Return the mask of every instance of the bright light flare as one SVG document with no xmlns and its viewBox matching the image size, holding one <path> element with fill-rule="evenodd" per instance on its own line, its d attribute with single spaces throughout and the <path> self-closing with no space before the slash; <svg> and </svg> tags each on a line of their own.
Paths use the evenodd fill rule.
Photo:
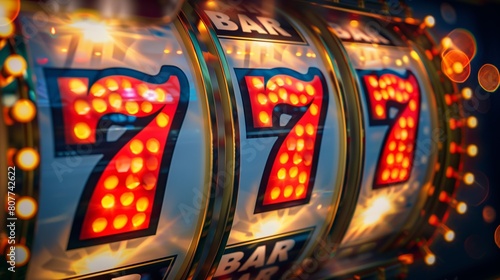
<svg viewBox="0 0 500 280">
<path fill-rule="evenodd" d="M 446 230 L 448 231 L 444 232 L 444 239 L 448 242 L 452 242 L 455 238 L 455 232 L 452 230 Z"/>
<path fill-rule="evenodd" d="M 432 253 L 428 253 L 425 257 L 425 259 L 424 260 L 427 265 L 429 265 L 429 266 L 434 264 L 436 260 L 436 256 Z"/>
<path fill-rule="evenodd" d="M 376 223 L 382 219 L 391 209 L 392 211 L 392 205 L 390 200 L 386 197 L 382 196 L 374 199 L 369 207 L 364 211 L 363 216 L 363 221 L 364 225 L 372 225 Z"/>
<path fill-rule="evenodd" d="M 30 252 L 28 248 L 25 245 L 21 244 L 16 244 L 15 248 L 16 256 L 16 265 L 19 266 L 23 266 L 28 263 L 28 261 L 30 257 Z"/>
<path fill-rule="evenodd" d="M 104 251 L 104 252 L 89 256 L 81 260 L 81 262 L 76 263 L 74 268 L 78 274 L 85 274 L 98 271 L 102 271 L 110 268 L 111 267 L 116 267 L 120 264 L 121 260 L 120 256 L 115 254 L 110 251 Z"/>
<path fill-rule="evenodd" d="M 467 209 L 467 204 L 463 202 L 459 202 L 456 207 L 456 209 L 457 213 L 462 214 L 466 213 Z"/>
<path fill-rule="evenodd" d="M 435 18 L 433 16 L 429 15 L 424 18 L 424 22 L 426 27 L 431 28 L 435 25 Z"/>
<path fill-rule="evenodd" d="M 6 59 L 5 64 L 5 71 L 10 75 L 17 76 L 15 77 L 23 75 L 27 67 L 27 64 L 25 60 L 21 55 L 16 54 L 12 54 Z"/>
<path fill-rule="evenodd" d="M 36 214 L 37 208 L 37 204 L 35 200 L 31 197 L 26 196 L 19 199 L 17 203 L 16 212 L 17 216 L 21 218 L 26 220 L 31 218 Z"/>
<path fill-rule="evenodd" d="M 13 118 L 17 121 L 20 122 L 25 123 L 31 121 L 35 117 L 36 113 L 36 108 L 34 104 L 30 100 L 26 99 L 20 99 L 13 105 L 11 113 Z"/>
<path fill-rule="evenodd" d="M 19 167 L 24 170 L 26 171 L 30 171 L 35 169 L 38 165 L 40 160 L 38 152 L 32 148 L 23 148 L 17 153 L 16 157 L 16 161 Z"/>
<path fill-rule="evenodd" d="M 77 21 L 70 25 L 71 26 L 80 30 L 85 40 L 88 40 L 95 43 L 103 43 L 111 40 L 112 39 L 108 31 L 108 27 L 103 23 L 90 20 L 81 20 Z"/>
<path fill-rule="evenodd" d="M 281 226 L 279 221 L 278 220 L 273 218 L 263 222 L 260 222 L 254 226 L 255 237 L 258 238 L 269 236 L 273 235 L 279 232 Z"/>
</svg>

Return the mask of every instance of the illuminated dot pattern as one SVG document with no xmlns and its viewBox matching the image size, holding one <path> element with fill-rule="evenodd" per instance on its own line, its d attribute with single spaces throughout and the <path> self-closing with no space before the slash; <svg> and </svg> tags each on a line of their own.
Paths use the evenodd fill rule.
<svg viewBox="0 0 500 280">
<path fill-rule="evenodd" d="M 280 125 L 279 116 L 276 116 L 276 107 L 286 105 L 295 107 L 303 115 L 286 134 L 281 134 L 283 141 L 278 141 L 273 150 L 277 152 L 269 156 L 266 167 L 270 171 L 267 178 L 263 177 L 261 183 L 261 191 L 265 188 L 262 205 L 274 205 L 293 201 L 297 202 L 306 199 L 311 188 L 313 164 L 317 161 L 315 153 L 316 141 L 321 130 L 319 126 L 321 112 L 324 100 L 322 83 L 319 76 L 315 76 L 311 81 L 306 82 L 287 75 L 275 75 L 266 82 L 262 76 L 245 76 L 248 89 L 252 113 L 254 128 L 274 128 L 284 130 Z"/>
<path fill-rule="evenodd" d="M 364 75 L 363 79 L 368 93 L 371 121 L 383 125 L 390 125 L 390 129 L 386 135 L 385 143 L 381 151 L 376 169 L 374 180 L 374 188 L 380 187 L 386 185 L 404 182 L 409 179 L 414 156 L 415 144 L 417 133 L 420 108 L 420 90 L 416 79 L 412 73 L 408 73 L 408 77 L 404 79 L 396 74 L 386 73 L 381 75 L 373 74 Z M 396 103 L 399 108 L 397 115 L 392 119 L 389 115 L 389 105 Z"/>
<path fill-rule="evenodd" d="M 89 88 L 87 79 L 62 77 L 58 79 L 61 95 L 65 104 L 62 109 L 65 126 L 69 128 L 65 132 L 67 144 L 96 143 L 96 130 L 98 123 L 103 116 L 111 113 L 140 118 L 148 117 L 152 120 L 116 153 L 102 172 L 89 201 L 86 213 L 84 217 L 79 238 L 82 240 L 119 234 L 148 228 L 155 199 L 158 177 L 160 173 L 160 165 L 172 122 L 180 101 L 180 83 L 177 77 L 171 76 L 168 81 L 162 84 L 149 84 L 137 79 L 124 76 L 110 76 L 98 80 Z"/>
</svg>

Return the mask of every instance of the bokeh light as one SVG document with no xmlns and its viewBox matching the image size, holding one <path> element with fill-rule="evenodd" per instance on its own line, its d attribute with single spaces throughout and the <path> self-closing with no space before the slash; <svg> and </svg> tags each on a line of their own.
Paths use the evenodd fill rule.
<svg viewBox="0 0 500 280">
<path fill-rule="evenodd" d="M 482 215 L 482 216 L 485 222 L 490 223 L 494 222 L 494 221 L 496 218 L 496 212 L 494 208 L 488 205 L 487 205 L 483 208 Z"/>
<path fill-rule="evenodd" d="M 16 158 L 16 162 L 19 167 L 24 170 L 29 171 L 34 170 L 38 165 L 40 160 L 37 151 L 32 148 L 23 148 L 17 153 Z"/>
<path fill-rule="evenodd" d="M 456 21 L 457 17 L 456 12 L 452 5 L 451 5 L 447 3 L 442 3 L 440 9 L 441 15 L 445 22 L 449 24 L 454 24 Z"/>
<path fill-rule="evenodd" d="M 500 248 L 500 225 L 496 228 L 494 236 L 495 244 L 498 245 L 496 246 Z"/>
<path fill-rule="evenodd" d="M 37 208 L 37 204 L 35 200 L 31 197 L 27 196 L 20 198 L 17 203 L 16 212 L 17 216 L 21 218 L 26 220 L 31 218 L 36 214 Z"/>
<path fill-rule="evenodd" d="M 500 77 L 499 70 L 494 65 L 490 64 L 486 64 L 482 66 L 478 72 L 478 80 L 481 87 L 485 90 L 489 92 L 493 92 L 497 90 L 500 84 Z"/>
<path fill-rule="evenodd" d="M 455 82 L 460 83 L 465 82 L 470 75 L 471 70 L 470 67 L 470 60 L 465 53 L 459 50 L 450 50 L 443 56 L 442 63 L 442 70 L 449 79 Z"/>
<path fill-rule="evenodd" d="M 460 51 L 464 53 L 467 57 L 469 61 L 475 57 L 477 50 L 477 43 L 475 38 L 473 34 L 467 30 L 461 28 L 457 28 L 450 32 L 445 38 L 449 38 L 450 42 L 449 46 L 443 50 L 443 58 L 447 52 L 454 50 Z"/>
<path fill-rule="evenodd" d="M 12 22 L 18 16 L 20 9 L 21 3 L 20 5 L 20 0 L 1 0 L 0 3 L 0 26 L 3 26 L 8 24 Z"/>
<path fill-rule="evenodd" d="M 11 113 L 13 118 L 19 122 L 23 122 L 23 123 L 31 121 L 35 117 L 36 113 L 36 109 L 34 103 L 27 99 L 20 99 L 13 105 Z"/>
</svg>

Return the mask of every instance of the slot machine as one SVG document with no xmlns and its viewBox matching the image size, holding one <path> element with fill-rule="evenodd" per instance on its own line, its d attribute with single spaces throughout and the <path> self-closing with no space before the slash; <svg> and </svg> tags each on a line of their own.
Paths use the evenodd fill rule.
<svg viewBox="0 0 500 280">
<path fill-rule="evenodd" d="M 142 3 L 131 1 L 66 1 L 45 4 L 33 1 L 5 3 L 6 21 L 0 21 L 2 76 L 0 148 L 6 156 L 0 162 L 0 169 L 9 171 L 1 180 L 6 206 L 0 217 L 8 224 L 0 240 L 7 263 L 1 279 L 324 279 L 354 277 L 406 277 L 407 266 L 420 258 L 430 265 L 437 261 L 430 245 L 439 237 L 452 242 L 456 233 L 445 224 L 453 210 L 463 215 L 468 206 L 454 197 L 457 186 L 474 183 L 474 175 L 463 171 L 465 128 L 478 125 L 475 119 L 463 117 L 458 88 L 442 71 L 442 52 L 428 31 L 432 19 L 416 20 L 410 16 L 392 17 L 385 1 L 336 1 L 156 1 Z"/>
</svg>

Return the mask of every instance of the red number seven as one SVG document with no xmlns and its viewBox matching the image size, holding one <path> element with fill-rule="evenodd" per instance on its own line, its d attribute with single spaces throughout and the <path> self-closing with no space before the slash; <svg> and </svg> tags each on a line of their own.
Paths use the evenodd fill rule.
<svg viewBox="0 0 500 280">
<path fill-rule="evenodd" d="M 420 89 L 417 80 L 413 74 L 409 71 L 403 76 L 386 71 L 359 71 L 367 97 L 370 116 L 370 125 L 374 126 L 385 125 L 389 126 L 379 157 L 374 177 L 373 188 L 380 188 L 395 184 L 406 182 L 410 176 L 414 158 L 415 146 L 417 136 L 420 111 Z M 393 117 L 390 116 L 390 108 L 397 108 L 397 114 Z"/>
<path fill-rule="evenodd" d="M 258 213 L 305 204 L 309 202 L 314 183 L 328 99 L 326 83 L 320 70 L 316 68 L 310 68 L 307 74 L 301 74 L 289 69 L 277 68 L 269 70 L 259 69 L 236 69 L 244 106 L 247 138 L 278 137 L 269 155 L 260 184 L 258 196 L 254 213 Z"/>
<path fill-rule="evenodd" d="M 132 70 L 119 68 L 100 70 L 84 70 L 44 69 L 52 107 L 56 145 L 56 156 L 68 155 L 68 151 L 79 154 L 103 154 L 89 176 L 77 207 L 68 244 L 68 249 L 89 246 L 155 234 L 163 199 L 170 164 L 178 133 L 186 112 L 188 101 L 188 81 L 179 68 L 163 66 L 157 76 L 152 76 Z M 111 129 L 117 130 L 117 126 L 123 128 L 119 134 L 110 140 Z"/>
</svg>

